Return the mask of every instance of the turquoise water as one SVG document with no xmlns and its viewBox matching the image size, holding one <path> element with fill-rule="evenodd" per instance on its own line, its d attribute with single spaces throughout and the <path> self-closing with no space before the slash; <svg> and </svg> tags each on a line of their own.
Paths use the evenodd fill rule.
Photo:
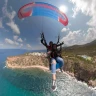
<svg viewBox="0 0 96 96">
<path fill-rule="evenodd" d="M 0 96 L 46 96 L 43 94 L 46 94 L 50 92 L 50 84 L 51 86 L 50 82 L 51 84 L 50 79 L 51 81 L 50 76 L 49 74 L 38 69 L 21 70 L 11 70 L 4 68 L 2 72 L 3 72 L 1 76 L 0 77 Z"/>
<path fill-rule="evenodd" d="M 26 50 L 0 50 L 0 96 L 96 96 L 96 91 L 95 91 L 91 88 L 89 88 L 86 84 L 76 80 L 76 79 L 71 77 L 67 74 L 59 73 L 57 73 L 57 86 L 58 90 L 55 92 L 54 93 L 51 89 L 51 73 L 48 73 L 43 71 L 39 69 L 35 69 L 19 70 L 21 69 L 17 70 L 8 69 L 4 67 L 5 65 L 5 61 L 7 57 L 8 56 L 12 56 L 21 54 L 26 52 Z"/>
<path fill-rule="evenodd" d="M 26 52 L 25 50 L 21 51 L 22 50 L 17 51 L 17 52 L 13 50 L 13 53 L 12 50 L 8 50 L 10 51 L 5 52 L 7 51 L 3 51 L 1 55 L 0 53 L 0 96 L 46 96 L 48 92 L 49 93 L 50 92 L 51 94 L 50 90 L 51 86 L 50 88 L 51 79 L 49 78 L 51 78 L 50 74 L 39 69 L 35 69 L 19 70 L 13 70 L 5 68 L 4 69 L 6 57 L 8 56 L 12 56 L 24 53 Z"/>
</svg>

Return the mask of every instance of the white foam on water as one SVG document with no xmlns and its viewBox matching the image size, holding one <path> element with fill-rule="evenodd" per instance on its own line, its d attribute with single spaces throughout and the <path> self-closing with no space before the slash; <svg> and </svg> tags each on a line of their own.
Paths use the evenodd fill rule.
<svg viewBox="0 0 96 96">
<path fill-rule="evenodd" d="M 55 92 L 53 93 L 57 96 L 96 96 L 96 93 L 95 88 L 90 87 L 84 82 L 79 81 L 75 79 L 75 78 L 70 76 L 66 73 L 57 73 L 57 86 L 58 90 Z"/>
<path fill-rule="evenodd" d="M 4 66 L 3 69 L 7 67 L 5 66 Z"/>
</svg>

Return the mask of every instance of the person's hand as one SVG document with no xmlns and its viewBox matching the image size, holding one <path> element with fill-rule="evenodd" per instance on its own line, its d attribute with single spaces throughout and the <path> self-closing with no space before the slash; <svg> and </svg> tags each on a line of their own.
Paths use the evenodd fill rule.
<svg viewBox="0 0 96 96">
<path fill-rule="evenodd" d="M 64 42 L 64 40 L 62 43 L 63 46 Z"/>
<path fill-rule="evenodd" d="M 41 38 L 43 39 L 43 31 L 41 34 Z"/>
<path fill-rule="evenodd" d="M 41 39 L 41 44 L 43 41 L 43 39 Z"/>
<path fill-rule="evenodd" d="M 49 51 L 46 53 L 50 55 L 51 53 L 51 51 Z"/>
</svg>

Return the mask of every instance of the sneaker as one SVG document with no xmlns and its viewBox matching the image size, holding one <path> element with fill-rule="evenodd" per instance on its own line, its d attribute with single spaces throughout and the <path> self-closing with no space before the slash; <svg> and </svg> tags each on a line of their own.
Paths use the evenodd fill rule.
<svg viewBox="0 0 96 96">
<path fill-rule="evenodd" d="M 62 68 L 61 67 L 60 70 L 63 74 L 64 72 Z"/>
<path fill-rule="evenodd" d="M 55 91 L 57 90 L 57 86 L 55 84 L 53 87 L 52 85 L 52 90 Z"/>
<path fill-rule="evenodd" d="M 53 80 L 52 83 L 52 90 L 55 91 L 56 91 L 57 87 L 56 84 L 56 80 Z"/>
</svg>

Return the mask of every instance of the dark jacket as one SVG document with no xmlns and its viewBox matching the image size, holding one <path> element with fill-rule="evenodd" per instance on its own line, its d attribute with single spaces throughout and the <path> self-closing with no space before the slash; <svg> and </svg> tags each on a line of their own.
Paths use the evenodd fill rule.
<svg viewBox="0 0 96 96">
<path fill-rule="evenodd" d="M 54 58 L 59 57 L 57 56 L 61 57 L 62 46 L 61 48 L 62 43 L 61 45 L 60 43 L 60 48 L 58 49 L 57 47 L 59 46 L 56 44 L 53 44 L 53 46 L 55 45 L 56 46 L 55 50 L 54 47 L 53 47 L 52 48 L 51 57 Z"/>
</svg>

